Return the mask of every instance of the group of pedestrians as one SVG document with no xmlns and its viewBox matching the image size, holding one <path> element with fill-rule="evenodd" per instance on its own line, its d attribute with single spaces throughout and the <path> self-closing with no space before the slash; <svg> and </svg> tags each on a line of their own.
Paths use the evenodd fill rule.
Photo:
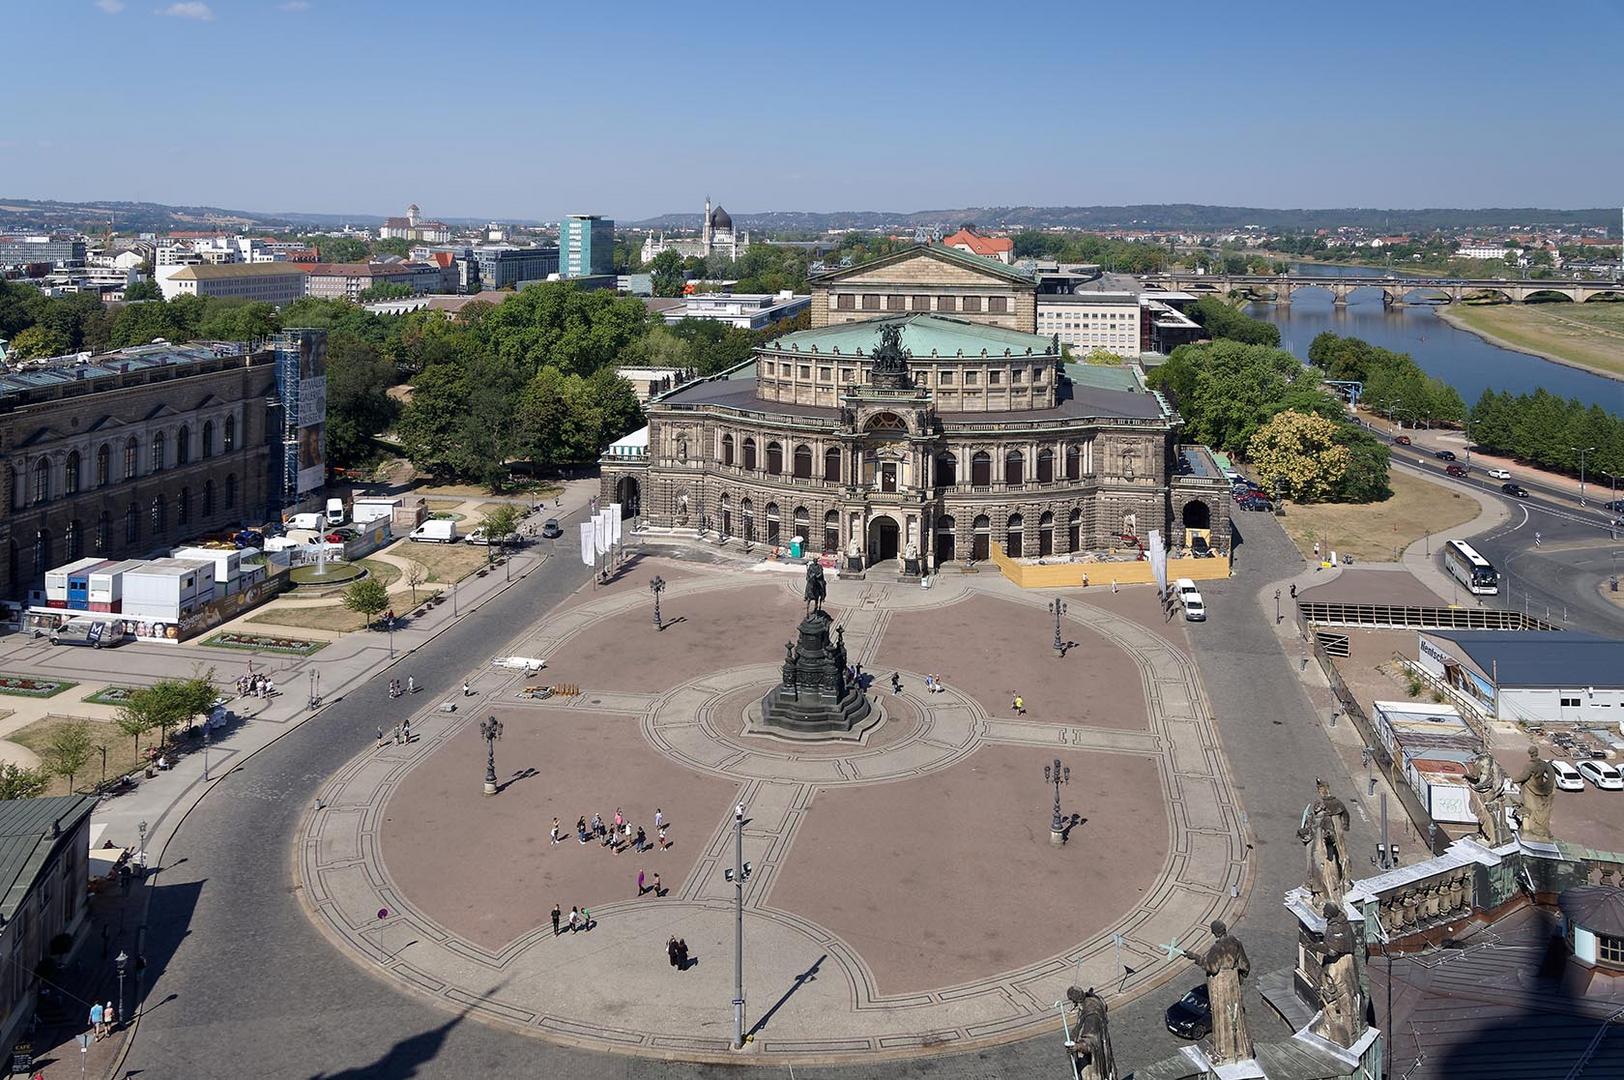
<svg viewBox="0 0 1624 1080">
<path fill-rule="evenodd" d="M 927 673 L 924 680 L 926 690 L 930 693 L 937 693 L 945 691 L 945 685 L 942 678 L 939 674 Z"/>
<path fill-rule="evenodd" d="M 575 823 L 575 837 L 582 847 L 595 841 L 617 854 L 628 848 L 640 854 L 653 849 L 662 851 L 672 846 L 668 836 L 668 824 L 661 808 L 655 807 L 653 823 L 654 837 L 652 841 L 643 825 L 632 825 L 621 808 L 617 807 L 611 823 L 606 823 L 601 814 L 595 812 L 589 822 L 583 814 Z M 566 839 L 560 819 L 555 817 L 550 832 L 550 842 L 555 846 Z"/>
<path fill-rule="evenodd" d="M 689 950 L 685 940 L 672 936 L 668 941 L 667 948 L 668 958 L 671 966 L 681 971 L 685 971 L 690 965 Z"/>
<path fill-rule="evenodd" d="M 405 694 L 415 694 L 417 690 L 414 677 L 409 677 L 403 682 L 397 678 L 390 679 L 388 686 L 389 695 L 391 699 L 397 698 Z"/>
<path fill-rule="evenodd" d="M 112 1034 L 117 1029 L 117 1013 L 113 1002 L 109 1001 L 104 1004 L 93 1001 L 89 1010 L 89 1018 L 90 1034 L 93 1040 L 103 1038 Z"/>
<path fill-rule="evenodd" d="M 594 925 L 589 909 L 572 905 L 567 917 L 563 915 L 560 904 L 556 903 L 551 912 L 552 929 L 555 937 L 566 931 L 573 933 L 589 931 Z"/>
<path fill-rule="evenodd" d="M 239 677 L 237 681 L 237 692 L 239 697 L 258 697 L 267 699 L 275 694 L 273 680 L 267 675 L 249 673 Z"/>
</svg>

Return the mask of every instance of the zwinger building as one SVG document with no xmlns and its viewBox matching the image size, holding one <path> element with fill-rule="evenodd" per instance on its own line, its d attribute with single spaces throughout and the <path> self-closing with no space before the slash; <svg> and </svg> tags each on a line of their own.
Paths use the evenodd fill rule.
<svg viewBox="0 0 1624 1080">
<path fill-rule="evenodd" d="M 646 404 L 648 427 L 609 448 L 602 460 L 602 494 L 641 519 L 646 531 L 787 546 L 798 535 L 811 551 L 841 555 L 843 569 L 857 570 L 901 558 L 907 571 L 930 570 L 954 561 L 985 560 L 995 544 L 1012 557 L 1058 556 L 1132 546 L 1156 528 L 1177 548 L 1199 536 L 1220 552 L 1228 552 L 1227 487 L 1206 449 L 1178 445 L 1180 418 L 1134 367 L 1065 364 L 1057 339 L 1036 335 L 1035 279 L 1018 268 L 939 245 L 923 245 L 814 279 L 810 328 L 761 345 L 748 363 L 659 395 Z"/>
</svg>

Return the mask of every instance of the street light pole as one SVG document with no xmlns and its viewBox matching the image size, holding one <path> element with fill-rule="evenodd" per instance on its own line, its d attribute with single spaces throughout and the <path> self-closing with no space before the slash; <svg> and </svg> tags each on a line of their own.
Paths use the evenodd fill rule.
<svg viewBox="0 0 1624 1080">
<path fill-rule="evenodd" d="M 654 610 L 653 615 L 656 631 L 663 631 L 663 624 L 660 605 L 660 597 L 667 585 L 661 576 L 657 576 L 651 579 L 649 586 L 654 600 Z"/>
<path fill-rule="evenodd" d="M 497 776 L 494 761 L 494 743 L 501 737 L 503 725 L 494 715 L 490 715 L 487 719 L 481 722 L 479 730 L 482 737 L 487 742 L 487 767 L 485 775 L 483 793 L 487 796 L 493 796 L 498 793 Z"/>
<path fill-rule="evenodd" d="M 1053 814 L 1051 824 L 1051 844 L 1061 845 L 1065 839 L 1066 820 L 1062 815 L 1061 807 L 1060 786 L 1069 782 L 1070 766 L 1063 766 L 1059 758 L 1054 758 L 1052 765 L 1046 765 L 1044 771 L 1046 783 L 1053 783 L 1054 792 Z"/>
<path fill-rule="evenodd" d="M 210 716 L 205 716 L 203 726 L 203 782 L 209 783 L 209 745 L 211 720 Z"/>
<path fill-rule="evenodd" d="M 126 1023 L 128 1015 L 125 1006 L 124 982 L 129 958 L 122 948 L 114 960 L 118 983 L 117 1013 L 119 1017 L 124 1018 Z"/>
<path fill-rule="evenodd" d="M 735 885 L 735 990 L 732 1002 L 734 1017 L 734 1049 L 742 1050 L 745 1044 L 745 999 L 743 979 L 743 889 L 752 872 L 751 866 L 743 860 L 742 842 L 745 809 L 742 802 L 735 806 L 735 866 L 724 870 L 725 879 Z"/>
<path fill-rule="evenodd" d="M 1598 448 L 1594 446 L 1582 448 L 1574 446 L 1569 449 L 1581 454 L 1580 476 L 1580 502 L 1582 507 L 1586 505 L 1586 491 L 1585 472 L 1586 456 L 1588 452 L 1592 452 Z"/>
<path fill-rule="evenodd" d="M 1274 589 L 1274 598 L 1276 609 L 1276 624 L 1279 625 L 1283 620 L 1283 616 L 1281 612 L 1281 589 Z"/>
<path fill-rule="evenodd" d="M 1066 610 L 1066 606 L 1063 600 L 1057 597 L 1047 607 L 1055 615 L 1055 625 L 1053 647 L 1058 658 L 1063 657 L 1064 645 L 1062 635 L 1061 620 Z"/>
</svg>

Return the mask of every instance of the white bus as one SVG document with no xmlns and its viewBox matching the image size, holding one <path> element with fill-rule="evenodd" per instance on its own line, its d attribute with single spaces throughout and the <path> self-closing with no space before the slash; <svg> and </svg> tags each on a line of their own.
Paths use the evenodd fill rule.
<svg viewBox="0 0 1624 1080">
<path fill-rule="evenodd" d="M 1452 540 L 1447 542 L 1443 555 L 1444 564 L 1449 573 L 1474 594 L 1498 594 L 1498 574 L 1495 568 L 1473 548 L 1462 540 Z"/>
</svg>

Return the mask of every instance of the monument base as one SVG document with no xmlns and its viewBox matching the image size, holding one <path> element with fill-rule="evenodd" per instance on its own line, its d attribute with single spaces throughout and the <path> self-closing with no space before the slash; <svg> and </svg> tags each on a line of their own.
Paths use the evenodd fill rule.
<svg viewBox="0 0 1624 1080">
<path fill-rule="evenodd" d="M 820 729 L 816 727 L 804 728 L 791 728 L 768 724 L 763 717 L 763 699 L 756 699 L 749 703 L 744 712 L 744 734 L 767 737 L 793 742 L 849 742 L 861 745 L 866 743 L 869 737 L 884 721 L 887 715 L 882 703 L 872 702 L 867 715 L 857 720 L 848 728 Z"/>
</svg>

